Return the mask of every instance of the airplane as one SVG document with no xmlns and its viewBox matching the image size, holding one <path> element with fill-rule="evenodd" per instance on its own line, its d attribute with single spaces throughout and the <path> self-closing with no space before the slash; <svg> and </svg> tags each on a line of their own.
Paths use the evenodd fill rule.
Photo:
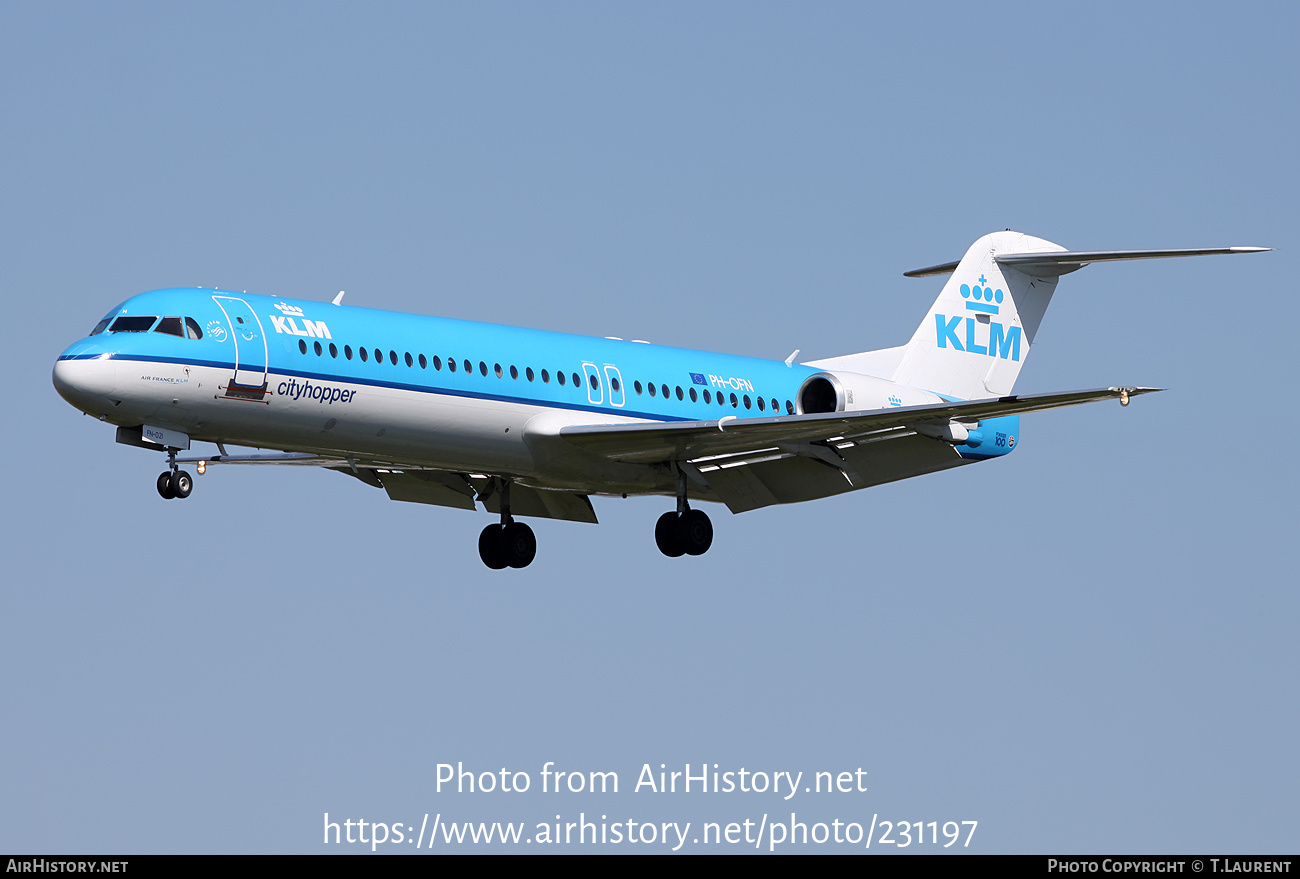
<svg viewBox="0 0 1300 879">
<path fill-rule="evenodd" d="M 591 496 L 660 495 L 677 501 L 655 524 L 655 543 L 666 556 L 701 555 L 713 544 L 712 520 L 690 501 L 721 502 L 734 513 L 828 496 L 1004 456 L 1016 448 L 1020 414 L 1108 399 L 1127 405 L 1132 397 L 1160 389 L 1135 386 L 1016 396 L 1011 392 L 1060 277 L 1099 262 L 1267 251 L 1262 247 L 1072 252 L 1043 239 L 1008 230 L 982 236 L 960 260 L 905 273 L 909 277 L 951 276 L 907 345 L 807 362 L 770 360 L 341 305 L 343 292 L 329 304 L 214 289 L 165 289 L 131 296 L 61 354 L 52 370 L 55 388 L 73 407 L 117 427 L 116 441 L 166 453 L 167 467 L 156 481 L 162 499 L 189 497 L 194 479 L 180 465 L 195 464 L 200 475 L 215 464 L 315 466 L 350 475 L 398 500 L 476 510 L 476 502 L 498 517 L 479 536 L 480 559 L 491 569 L 527 567 L 538 549 L 532 529 L 515 516 L 597 522 Z M 214 443 L 218 452 L 204 457 L 177 457 L 196 441 Z M 228 444 L 259 451 L 230 455 Z"/>
</svg>

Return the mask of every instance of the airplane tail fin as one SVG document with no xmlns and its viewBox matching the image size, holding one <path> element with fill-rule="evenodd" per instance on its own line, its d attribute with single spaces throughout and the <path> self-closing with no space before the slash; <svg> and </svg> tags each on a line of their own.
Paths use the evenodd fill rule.
<svg viewBox="0 0 1300 879">
<path fill-rule="evenodd" d="M 904 273 L 911 278 L 952 273 L 927 316 L 908 343 L 892 377 L 895 382 L 961 400 L 1003 396 L 1010 394 L 1060 277 L 1094 262 L 1263 251 L 1271 248 L 1251 247 L 1163 250 L 1070 252 L 1055 243 L 1010 231 L 988 234 L 975 242 L 960 261 Z"/>
</svg>

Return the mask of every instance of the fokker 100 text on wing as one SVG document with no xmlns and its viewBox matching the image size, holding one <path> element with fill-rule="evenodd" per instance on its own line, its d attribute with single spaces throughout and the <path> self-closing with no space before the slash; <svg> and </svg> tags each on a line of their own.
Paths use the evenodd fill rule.
<svg viewBox="0 0 1300 879">
<path fill-rule="evenodd" d="M 1152 388 L 1129 387 L 1015 397 L 1011 391 L 1060 277 L 1093 262 L 1258 251 L 1266 248 L 1072 252 L 1043 240 L 1007 230 L 978 239 L 961 260 L 907 274 L 952 274 L 908 344 L 802 364 L 398 313 L 323 303 L 199 289 L 164 289 L 128 298 L 57 359 L 53 380 L 60 394 L 76 408 L 117 426 L 117 441 L 166 452 L 168 467 L 156 480 L 162 498 L 189 497 L 194 481 L 180 465 L 229 463 L 319 466 L 348 474 L 387 492 L 392 499 L 488 511 L 499 516 L 479 536 L 480 556 L 490 568 L 525 567 L 537 552 L 533 531 L 516 517 L 538 516 L 595 523 L 592 495 L 652 494 L 676 498 L 654 527 L 657 545 L 667 556 L 702 555 L 713 542 L 711 519 L 691 501 L 721 502 L 734 512 L 813 499 L 1006 455 L 1016 447 L 1020 414 L 1109 398 L 1123 402 Z M 177 457 L 197 440 L 217 444 L 216 453 L 203 457 Z M 276 451 L 229 455 L 227 444 Z"/>
</svg>

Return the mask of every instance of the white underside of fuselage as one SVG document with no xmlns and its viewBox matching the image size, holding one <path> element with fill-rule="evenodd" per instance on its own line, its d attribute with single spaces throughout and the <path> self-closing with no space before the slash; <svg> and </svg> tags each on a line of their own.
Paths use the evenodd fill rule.
<svg viewBox="0 0 1300 879">
<path fill-rule="evenodd" d="M 632 423 L 643 419 L 472 397 L 268 373 L 265 392 L 251 393 L 231 386 L 232 369 L 179 363 L 116 359 L 60 360 L 55 369 L 55 384 L 73 405 L 100 419 L 122 426 L 148 425 L 181 432 L 196 440 L 281 451 L 300 452 L 460 472 L 508 475 L 534 486 L 602 493 L 672 493 L 676 480 L 667 468 L 616 462 L 590 454 L 559 438 L 559 428 L 572 425 Z"/>
</svg>

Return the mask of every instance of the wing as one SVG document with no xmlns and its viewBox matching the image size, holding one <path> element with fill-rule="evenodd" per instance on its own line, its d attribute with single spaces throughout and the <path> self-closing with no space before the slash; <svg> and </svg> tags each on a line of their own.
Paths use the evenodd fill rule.
<svg viewBox="0 0 1300 879">
<path fill-rule="evenodd" d="M 954 448 L 979 421 L 1109 399 L 1126 403 L 1130 397 L 1161 389 L 1129 387 L 1022 396 L 863 411 L 739 419 L 730 416 L 714 421 L 578 426 L 561 427 L 559 434 L 563 439 L 590 452 L 617 461 L 647 464 L 675 464 L 693 480 L 702 498 L 721 500 L 735 513 L 773 504 L 803 501 L 959 466 L 970 461 Z"/>
<path fill-rule="evenodd" d="M 983 420 L 1110 399 L 1120 399 L 1161 390 L 1153 388 L 1110 388 L 1062 393 L 1018 396 L 885 409 L 739 419 L 731 416 L 712 421 L 580 426 L 561 427 L 560 436 L 572 443 L 615 460 L 640 463 L 661 463 L 749 451 L 768 446 L 855 440 L 894 431 L 926 432 L 953 422 L 977 422 Z"/>
</svg>

